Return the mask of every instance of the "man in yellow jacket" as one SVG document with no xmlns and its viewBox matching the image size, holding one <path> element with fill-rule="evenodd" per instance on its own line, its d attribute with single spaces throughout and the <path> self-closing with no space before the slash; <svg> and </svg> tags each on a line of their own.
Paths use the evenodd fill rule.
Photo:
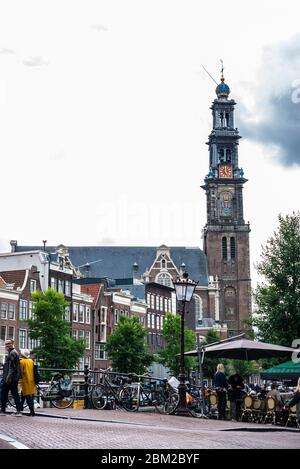
<svg viewBox="0 0 300 469">
<path fill-rule="evenodd" d="M 22 402 L 26 399 L 28 406 L 30 410 L 30 416 L 35 416 L 34 407 L 34 395 L 36 391 L 36 387 L 34 377 L 34 363 L 30 356 L 30 351 L 27 349 L 22 349 L 20 352 L 21 357 L 20 362 L 21 370 L 22 374 L 21 385 L 23 397 Z"/>
</svg>

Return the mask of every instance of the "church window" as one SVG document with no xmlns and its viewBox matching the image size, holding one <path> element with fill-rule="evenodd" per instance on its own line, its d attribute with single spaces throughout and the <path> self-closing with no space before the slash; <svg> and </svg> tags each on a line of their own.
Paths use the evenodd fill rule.
<svg viewBox="0 0 300 469">
<path fill-rule="evenodd" d="M 220 123 L 221 127 L 224 127 L 224 114 L 222 111 L 219 115 L 220 119 Z"/>
<path fill-rule="evenodd" d="M 195 313 L 196 328 L 200 326 L 201 326 L 203 317 L 202 310 L 202 302 L 201 298 L 197 295 L 194 295 Z"/>
<path fill-rule="evenodd" d="M 166 268 L 166 260 L 164 259 L 162 259 L 161 264 L 161 268 L 164 269 Z"/>
<path fill-rule="evenodd" d="M 232 150 L 228 149 L 226 151 L 226 162 L 231 163 L 232 161 L 232 156 L 231 151 Z"/>
<path fill-rule="evenodd" d="M 222 239 L 222 254 L 223 260 L 227 260 L 227 239 L 228 238 L 224 237 Z"/>
<path fill-rule="evenodd" d="M 165 273 L 162 273 L 157 276 L 157 283 L 158 283 L 165 286 L 171 287 L 171 276 L 169 274 Z"/>
<path fill-rule="evenodd" d="M 223 148 L 222 147 L 219 151 L 219 160 L 221 163 L 224 162 L 225 154 L 225 152 Z"/>
<path fill-rule="evenodd" d="M 226 123 L 226 127 L 229 127 L 229 113 L 227 112 L 225 116 Z"/>
<path fill-rule="evenodd" d="M 235 260 L 236 256 L 236 244 L 234 236 L 233 238 L 232 236 L 230 241 L 231 245 L 231 259 L 234 260 Z"/>
</svg>

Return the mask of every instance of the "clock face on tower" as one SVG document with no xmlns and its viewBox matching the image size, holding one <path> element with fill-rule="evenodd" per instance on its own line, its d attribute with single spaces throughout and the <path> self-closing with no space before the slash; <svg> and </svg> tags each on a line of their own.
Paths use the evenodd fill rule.
<svg viewBox="0 0 300 469">
<path fill-rule="evenodd" d="M 219 177 L 222 178 L 231 178 L 233 177 L 232 166 L 233 165 L 227 164 L 221 164 L 219 167 Z"/>
</svg>

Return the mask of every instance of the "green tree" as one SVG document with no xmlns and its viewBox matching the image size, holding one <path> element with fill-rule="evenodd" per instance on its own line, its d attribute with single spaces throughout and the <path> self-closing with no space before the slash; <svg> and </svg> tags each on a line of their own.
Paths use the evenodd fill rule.
<svg viewBox="0 0 300 469">
<path fill-rule="evenodd" d="M 69 304 L 65 301 L 63 293 L 59 293 L 52 289 L 49 289 L 45 292 L 37 291 L 32 294 L 32 298 L 34 303 L 33 312 L 33 319 L 28 321 L 30 338 L 39 340 L 39 347 L 33 351 L 41 367 L 62 369 L 65 368 L 71 369 L 76 367 L 79 359 L 83 356 L 85 348 L 85 344 L 83 340 L 75 340 L 70 333 L 70 323 L 64 320 L 65 314 L 65 309 Z"/>
<path fill-rule="evenodd" d="M 217 366 L 220 362 L 220 359 L 216 358 L 207 358 L 204 356 L 203 370 L 203 374 L 204 378 L 209 378 L 213 379 L 216 371 Z M 216 331 L 212 329 L 210 329 L 201 345 L 206 345 L 220 342 L 220 338 Z"/>
<path fill-rule="evenodd" d="M 138 318 L 134 317 L 129 318 L 123 315 L 120 318 L 119 323 L 113 333 L 108 337 L 106 347 L 109 356 L 112 361 L 112 365 L 115 370 L 122 373 L 133 373 L 140 374 L 144 373 L 153 360 L 153 356 L 150 352 L 148 347 L 145 341 L 147 333 L 143 326 L 139 322 Z"/>
<path fill-rule="evenodd" d="M 258 328 L 258 338 L 264 341 L 287 346 L 290 346 L 294 339 L 300 338 L 300 213 L 294 213 L 285 217 L 279 215 L 279 228 L 268 241 L 266 246 L 263 249 L 261 261 L 258 266 L 258 272 L 265 277 L 265 283 L 258 286 L 255 295 L 255 299 L 257 306 L 252 322 L 253 326 Z"/>
<path fill-rule="evenodd" d="M 165 344 L 164 348 L 159 353 L 161 363 L 169 368 L 175 376 L 179 376 L 180 346 L 181 320 L 179 315 L 174 316 L 173 314 L 167 312 L 163 328 L 163 336 Z M 185 351 L 189 351 L 195 349 L 196 343 L 196 336 L 194 332 L 189 329 L 185 328 L 184 333 Z M 192 357 L 185 357 L 185 367 L 186 375 L 188 375 L 188 371 L 196 365 L 196 359 Z"/>
<path fill-rule="evenodd" d="M 259 372 L 259 367 L 258 363 L 253 361 L 239 360 L 230 360 L 226 361 L 226 374 L 229 376 L 233 374 L 237 373 L 243 377 L 245 379 L 250 377 L 251 375 L 256 374 Z"/>
</svg>

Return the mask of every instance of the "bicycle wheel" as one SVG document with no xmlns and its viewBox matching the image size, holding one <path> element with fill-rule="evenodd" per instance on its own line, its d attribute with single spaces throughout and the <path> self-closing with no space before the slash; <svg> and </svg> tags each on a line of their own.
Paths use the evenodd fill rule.
<svg viewBox="0 0 300 469">
<path fill-rule="evenodd" d="M 161 391 L 155 391 L 153 394 L 153 403 L 157 411 L 162 414 L 165 413 L 166 398 L 165 397 L 164 393 Z"/>
<path fill-rule="evenodd" d="M 61 409 L 66 409 L 70 407 L 73 403 L 75 399 L 75 393 L 74 389 L 70 389 L 70 395 L 65 397 L 61 395 L 61 393 L 57 384 L 53 384 L 50 389 L 49 392 L 49 397 L 53 396 L 53 399 L 50 400 L 51 404 L 56 408 Z"/>
<path fill-rule="evenodd" d="M 165 402 L 164 409 L 164 413 L 169 415 L 175 412 L 179 403 L 179 394 L 174 392 L 175 393 L 170 394 L 166 400 Z"/>
<path fill-rule="evenodd" d="M 120 403 L 123 408 L 128 411 L 133 412 L 138 410 L 139 406 L 140 393 L 140 389 L 139 387 L 135 388 L 131 388 L 133 387 L 126 385 L 121 388 L 119 395 Z"/>
<path fill-rule="evenodd" d="M 94 386 L 91 393 L 91 398 L 92 404 L 95 409 L 101 410 L 105 408 L 107 404 L 108 400 L 108 398 L 105 386 L 101 385 L 103 384 L 99 384 L 95 386 Z"/>
</svg>

